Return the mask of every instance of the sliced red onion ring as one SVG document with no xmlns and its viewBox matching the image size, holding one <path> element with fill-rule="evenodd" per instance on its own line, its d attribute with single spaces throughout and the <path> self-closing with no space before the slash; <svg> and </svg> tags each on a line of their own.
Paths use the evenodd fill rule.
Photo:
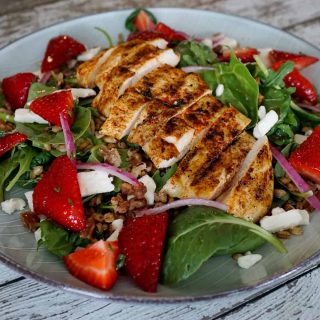
<svg viewBox="0 0 320 320">
<path fill-rule="evenodd" d="M 320 112 L 320 104 L 318 104 L 314 105 L 314 106 L 302 103 L 297 104 L 302 108 L 310 110 L 316 112 Z"/>
<path fill-rule="evenodd" d="M 187 73 L 196 72 L 208 70 L 212 70 L 216 69 L 214 67 L 206 66 L 188 66 L 186 67 L 182 67 L 181 69 L 185 72 Z"/>
<path fill-rule="evenodd" d="M 60 118 L 61 126 L 63 131 L 66 149 L 67 154 L 69 158 L 75 162 L 76 160 L 76 148 L 74 142 L 73 136 L 68 122 L 66 116 L 62 113 L 59 114 Z"/>
<path fill-rule="evenodd" d="M 189 199 L 184 199 L 175 201 L 164 205 L 163 206 L 147 209 L 142 210 L 137 213 L 137 216 L 156 214 L 164 212 L 168 210 L 185 206 L 190 206 L 199 205 L 216 208 L 225 211 L 227 211 L 227 206 L 224 204 L 220 202 L 210 200 L 201 198 L 187 198 Z"/>
<path fill-rule="evenodd" d="M 81 169 L 102 170 L 107 172 L 112 175 L 117 177 L 123 181 L 124 181 L 132 185 L 136 185 L 140 184 L 140 183 L 137 178 L 132 175 L 129 173 L 111 165 L 104 163 L 82 163 L 77 165 L 77 169 Z"/>
<path fill-rule="evenodd" d="M 277 148 L 271 145 L 270 145 L 272 153 L 274 157 L 278 162 L 279 164 L 297 187 L 299 191 L 303 193 L 307 192 L 311 190 L 310 186 L 305 182 L 299 174 L 292 166 Z M 320 210 L 320 202 L 318 198 L 314 195 L 310 196 L 305 199 L 310 203 L 312 207 L 318 210 Z"/>
<path fill-rule="evenodd" d="M 50 78 L 51 74 L 51 72 L 47 72 L 43 74 L 42 75 L 40 79 L 39 82 L 40 83 L 45 85 Z"/>
</svg>

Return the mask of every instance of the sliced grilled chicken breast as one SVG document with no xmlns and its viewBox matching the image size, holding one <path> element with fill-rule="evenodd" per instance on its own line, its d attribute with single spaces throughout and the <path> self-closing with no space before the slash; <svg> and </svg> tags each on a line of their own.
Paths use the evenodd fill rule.
<svg viewBox="0 0 320 320">
<path fill-rule="evenodd" d="M 250 122 L 250 120 L 234 108 L 227 108 L 223 114 L 216 120 L 198 143 L 187 154 L 181 161 L 175 174 L 171 177 L 163 188 L 171 197 L 184 198 L 202 194 L 206 197 L 210 197 L 216 193 L 217 193 L 214 188 L 221 188 L 221 186 L 214 186 L 210 183 L 207 187 L 207 190 L 201 183 L 201 181 L 206 174 L 210 171 L 210 166 L 219 159 L 222 154 L 228 147 L 243 131 Z"/>
<path fill-rule="evenodd" d="M 268 211 L 272 203 L 274 183 L 273 178 L 272 159 L 272 155 L 267 137 L 265 136 L 255 142 L 255 143 L 243 162 L 232 182 L 230 188 L 218 198 L 221 201 L 228 206 L 228 212 L 237 217 L 243 218 L 247 220 L 255 222 L 261 219 Z"/>
<path fill-rule="evenodd" d="M 160 39 L 149 40 L 151 41 L 135 40 L 129 41 L 118 45 L 109 49 L 103 51 L 99 53 L 92 59 L 81 64 L 77 69 L 76 73 L 78 82 L 82 87 L 91 88 L 95 87 L 96 83 L 96 79 L 98 75 L 120 64 L 123 59 L 129 58 L 135 54 L 137 50 L 141 50 L 141 48 L 150 45 L 164 50 L 167 46 L 167 42 L 163 39 L 159 38 Z"/>
<path fill-rule="evenodd" d="M 93 102 L 93 106 L 99 110 L 103 114 L 107 116 L 109 114 L 110 110 L 120 96 L 124 93 L 126 89 L 138 82 L 144 75 L 164 64 L 167 64 L 171 66 L 176 66 L 179 61 L 179 56 L 171 49 L 161 50 L 157 49 L 153 51 L 152 50 L 145 56 L 140 57 L 138 60 L 130 64 L 118 66 L 112 69 L 108 72 L 103 73 L 100 80 L 103 85 L 98 95 Z"/>
<path fill-rule="evenodd" d="M 143 149 L 153 162 L 157 168 L 164 168 L 169 166 L 181 159 L 194 144 L 203 136 L 210 126 L 227 108 L 215 98 L 211 95 L 207 95 L 199 100 L 188 108 L 183 112 L 173 117 L 166 122 L 163 127 L 159 128 L 153 138 L 146 143 L 143 147 Z M 161 153 L 154 150 L 161 149 Z"/>
</svg>

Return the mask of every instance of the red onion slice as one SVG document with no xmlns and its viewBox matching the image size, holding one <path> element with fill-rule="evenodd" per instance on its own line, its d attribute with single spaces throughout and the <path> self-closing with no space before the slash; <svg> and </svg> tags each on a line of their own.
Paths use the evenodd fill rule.
<svg viewBox="0 0 320 320">
<path fill-rule="evenodd" d="M 298 105 L 302 108 L 307 109 L 311 111 L 318 112 L 320 112 L 320 104 L 313 105 L 309 105 L 304 103 L 299 103 Z"/>
<path fill-rule="evenodd" d="M 68 156 L 71 160 L 76 161 L 76 148 L 74 142 L 73 136 L 67 119 L 65 115 L 62 113 L 59 114 L 60 118 L 61 126 L 62 128 L 65 142 L 66 150 Z"/>
<path fill-rule="evenodd" d="M 186 66 L 188 67 L 183 67 L 180 69 L 187 73 L 203 71 L 209 70 L 211 71 L 215 69 L 214 67 L 206 66 Z"/>
<path fill-rule="evenodd" d="M 279 164 L 297 187 L 300 192 L 307 192 L 311 190 L 310 186 L 305 182 L 299 174 L 292 166 L 277 148 L 271 145 L 270 145 L 272 153 L 275 159 L 277 160 Z M 320 202 L 318 198 L 314 195 L 310 196 L 305 199 L 310 203 L 312 207 L 318 210 L 320 210 Z"/>
<path fill-rule="evenodd" d="M 107 172 L 112 175 L 117 177 L 123 181 L 128 183 L 132 185 L 136 185 L 140 184 L 140 183 L 137 178 L 132 175 L 129 173 L 106 163 L 82 163 L 77 165 L 77 169 L 81 169 L 102 170 Z"/>
<path fill-rule="evenodd" d="M 51 71 L 49 72 L 43 73 L 39 81 L 39 83 L 43 84 L 45 85 L 48 81 L 49 80 L 51 75 Z"/>
<path fill-rule="evenodd" d="M 210 200 L 201 198 L 190 198 L 186 199 L 183 199 L 172 202 L 159 207 L 158 207 L 147 209 L 142 210 L 137 213 L 137 216 L 147 215 L 154 214 L 162 213 L 168 210 L 185 206 L 192 206 L 199 205 L 216 208 L 225 211 L 227 211 L 227 206 L 224 204 L 220 202 Z"/>
</svg>

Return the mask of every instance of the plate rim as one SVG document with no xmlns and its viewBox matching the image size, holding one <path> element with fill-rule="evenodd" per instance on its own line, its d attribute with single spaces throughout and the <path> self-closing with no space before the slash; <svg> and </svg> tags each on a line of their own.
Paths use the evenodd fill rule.
<svg viewBox="0 0 320 320">
<path fill-rule="evenodd" d="M 81 289 L 71 284 L 66 285 L 61 282 L 37 273 L 18 263 L 4 254 L 0 252 L 0 261 L 6 266 L 21 274 L 42 284 L 45 284 L 57 289 L 74 294 L 79 294 L 84 297 L 86 297 L 103 300 L 109 300 L 122 302 L 153 303 L 162 304 L 167 303 L 172 304 L 186 302 L 196 302 L 212 300 L 232 295 L 233 294 L 258 290 L 249 298 L 251 299 L 258 296 L 295 278 L 315 268 L 320 262 L 320 247 L 319 250 L 311 256 L 287 271 L 276 273 L 266 279 L 244 287 L 237 289 L 228 290 L 223 292 L 199 295 L 197 296 L 182 296 L 184 295 L 166 297 L 153 295 L 151 294 L 143 296 L 119 295 L 115 295 L 110 291 L 93 292 L 84 288 Z M 276 31 L 294 38 L 317 50 L 320 55 L 320 47 L 319 47 L 296 35 L 264 22 L 254 19 L 234 14 L 194 8 L 168 7 L 148 7 L 146 9 L 158 11 L 179 11 L 202 12 L 209 14 L 219 15 L 226 18 L 231 17 L 248 22 L 265 26 L 265 27 Z M 54 23 L 36 30 L 20 37 L 0 48 L 1 52 L 16 43 L 56 26 L 67 24 L 74 21 L 93 17 L 122 12 L 130 12 L 137 8 L 120 8 L 93 14 L 88 14 L 62 21 Z"/>
</svg>

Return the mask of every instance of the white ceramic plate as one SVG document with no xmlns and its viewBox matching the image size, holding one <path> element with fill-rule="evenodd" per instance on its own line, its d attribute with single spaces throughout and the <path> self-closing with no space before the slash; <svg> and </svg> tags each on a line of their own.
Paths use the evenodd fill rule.
<svg viewBox="0 0 320 320">
<path fill-rule="evenodd" d="M 0 259 L 5 263 L 28 276 L 51 285 L 71 291 L 98 298 L 109 298 L 118 300 L 170 302 L 188 300 L 210 299 L 242 290 L 259 289 L 259 292 L 272 288 L 310 269 L 320 262 L 320 216 L 313 213 L 311 225 L 306 227 L 304 235 L 299 237 L 293 237 L 285 242 L 289 254 L 280 254 L 267 244 L 257 251 L 263 255 L 263 260 L 248 270 L 240 269 L 230 257 L 218 257 L 211 259 L 195 274 L 187 280 L 172 287 L 159 286 L 158 292 L 154 294 L 149 294 L 139 290 L 128 278 L 122 275 L 112 291 L 104 292 L 89 286 L 71 276 L 66 270 L 61 260 L 52 255 L 42 248 L 37 251 L 34 236 L 21 226 L 18 213 L 10 216 L 0 212 Z M 269 47 L 296 52 L 300 51 L 315 56 L 320 56 L 320 50 L 300 39 L 270 26 L 242 18 L 206 11 L 183 9 L 166 9 L 151 9 L 158 19 L 177 29 L 196 36 L 208 36 L 216 32 L 222 32 L 238 40 L 242 45 L 260 48 Z M 124 21 L 132 10 L 125 10 L 88 16 L 55 25 L 36 32 L 21 39 L 0 50 L 0 79 L 17 72 L 38 70 L 44 51 L 49 39 L 60 34 L 69 34 L 84 43 L 89 47 L 106 45 L 105 40 L 101 34 L 93 29 L 98 26 L 108 31 L 116 43 L 118 33 L 127 33 L 124 27 Z M 320 88 L 320 63 L 304 72 Z M 8 194 L 7 198 L 23 194 L 16 189 L 14 193 Z"/>
</svg>

